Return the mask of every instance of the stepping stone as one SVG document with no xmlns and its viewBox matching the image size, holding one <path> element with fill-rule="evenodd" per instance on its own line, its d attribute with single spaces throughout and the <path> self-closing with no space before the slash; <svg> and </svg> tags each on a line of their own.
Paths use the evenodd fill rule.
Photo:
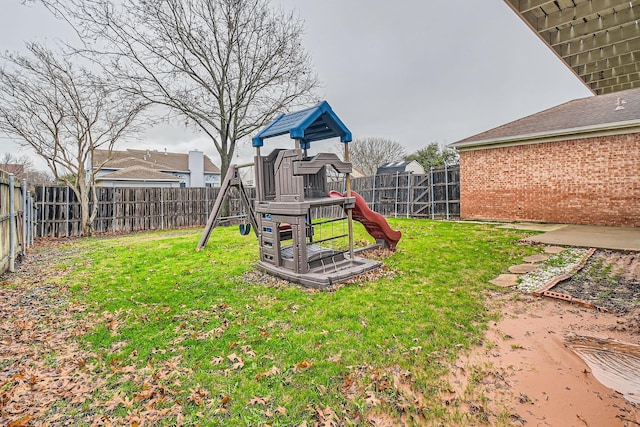
<svg viewBox="0 0 640 427">
<path fill-rule="evenodd" d="M 522 274 L 531 272 L 537 270 L 537 265 L 533 264 L 518 264 L 520 265 L 516 265 L 509 267 L 509 271 L 512 273 L 517 274 Z"/>
<path fill-rule="evenodd" d="M 535 254 L 537 255 L 528 256 L 523 258 L 524 261 L 528 263 L 535 263 L 545 261 L 549 259 L 549 256 L 541 254 Z"/>
<path fill-rule="evenodd" d="M 518 285 L 518 274 L 500 274 L 499 276 L 489 281 L 489 283 L 502 287 L 510 287 Z"/>
<path fill-rule="evenodd" d="M 545 247 L 544 251 L 549 254 L 557 254 L 565 250 L 566 249 L 562 247 L 552 246 L 547 246 L 549 247 Z"/>
</svg>

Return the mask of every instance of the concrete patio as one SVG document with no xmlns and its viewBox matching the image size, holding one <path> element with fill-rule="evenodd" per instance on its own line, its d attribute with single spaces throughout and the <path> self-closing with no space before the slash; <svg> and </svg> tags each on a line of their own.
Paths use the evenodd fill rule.
<svg viewBox="0 0 640 427">
<path fill-rule="evenodd" d="M 580 225 L 538 224 L 533 224 L 529 227 L 525 224 L 514 224 L 512 228 L 526 229 L 538 231 L 545 231 L 544 233 L 523 239 L 523 241 L 543 244 L 582 247 L 588 247 L 626 251 L 640 251 L 640 228 L 632 227 L 620 227 Z"/>
</svg>

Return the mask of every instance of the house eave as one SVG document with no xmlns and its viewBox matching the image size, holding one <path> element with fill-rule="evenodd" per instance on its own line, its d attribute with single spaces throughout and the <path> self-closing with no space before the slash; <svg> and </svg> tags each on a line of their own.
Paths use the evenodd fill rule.
<svg viewBox="0 0 640 427">
<path fill-rule="evenodd" d="M 180 179 L 152 179 L 154 178 L 149 179 L 135 178 L 118 178 L 102 177 L 98 177 L 97 176 L 96 181 L 114 181 L 112 182 L 121 181 L 128 181 L 151 182 L 180 182 Z"/>
<path fill-rule="evenodd" d="M 448 145 L 460 151 L 467 151 L 511 146 L 524 145 L 580 139 L 587 137 L 597 137 L 636 133 L 640 133 L 640 120 L 635 120 L 586 126 L 552 131 L 548 131 L 497 138 L 465 142 L 457 142 Z"/>
</svg>

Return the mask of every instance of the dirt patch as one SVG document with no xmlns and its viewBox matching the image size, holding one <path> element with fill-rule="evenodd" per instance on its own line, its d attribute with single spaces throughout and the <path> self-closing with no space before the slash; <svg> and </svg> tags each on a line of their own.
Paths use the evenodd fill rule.
<svg viewBox="0 0 640 427">
<path fill-rule="evenodd" d="M 442 398 L 460 425 L 481 425 L 590 426 L 640 426 L 640 409 L 617 392 L 605 386 L 595 378 L 589 366 L 568 347 L 575 337 L 591 337 L 595 340 L 613 340 L 636 344 L 640 343 L 640 310 L 637 303 L 640 274 L 640 254 L 609 251 L 597 251 L 578 274 L 553 289 L 590 302 L 608 311 L 588 309 L 558 300 L 536 297 L 516 289 L 507 294 L 492 294 L 494 307 L 502 313 L 502 319 L 490 325 L 482 345 L 452 365 L 448 380 L 450 387 L 442 392 Z"/>
</svg>

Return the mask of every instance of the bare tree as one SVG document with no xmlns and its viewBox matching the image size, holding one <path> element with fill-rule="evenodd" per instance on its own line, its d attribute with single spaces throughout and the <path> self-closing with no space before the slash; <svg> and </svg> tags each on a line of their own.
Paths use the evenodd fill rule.
<svg viewBox="0 0 640 427">
<path fill-rule="evenodd" d="M 237 141 L 252 134 L 274 118 L 277 113 L 309 103 L 318 84 L 308 56 L 302 46 L 303 22 L 293 14 L 272 9 L 268 0 L 88 0 L 39 0 L 55 13 L 73 24 L 85 43 L 83 53 L 106 66 L 117 80 L 119 87 L 152 103 L 168 107 L 186 122 L 194 126 L 210 138 L 221 158 L 221 170 L 224 177 L 233 157 Z"/>
<path fill-rule="evenodd" d="M 360 170 L 367 176 L 372 176 L 376 174 L 377 168 L 386 163 L 398 161 L 402 161 L 406 152 L 404 147 L 399 143 L 395 141 L 378 137 L 369 137 L 365 138 L 358 138 L 349 144 L 350 160 L 353 165 Z"/>
<path fill-rule="evenodd" d="M 0 131 L 31 148 L 44 160 L 56 179 L 70 186 L 80 202 L 83 235 L 92 234 L 92 223 L 97 213 L 97 204 L 90 205 L 90 192 L 95 197 L 94 177 L 97 170 L 91 167 L 91 156 L 97 148 L 111 150 L 114 144 L 131 126 L 142 106 L 124 98 L 122 93 L 114 92 L 93 74 L 85 69 L 74 66 L 67 60 L 38 44 L 30 43 L 26 45 L 31 56 L 7 53 L 1 56 L 4 62 L 0 72 Z"/>
</svg>

